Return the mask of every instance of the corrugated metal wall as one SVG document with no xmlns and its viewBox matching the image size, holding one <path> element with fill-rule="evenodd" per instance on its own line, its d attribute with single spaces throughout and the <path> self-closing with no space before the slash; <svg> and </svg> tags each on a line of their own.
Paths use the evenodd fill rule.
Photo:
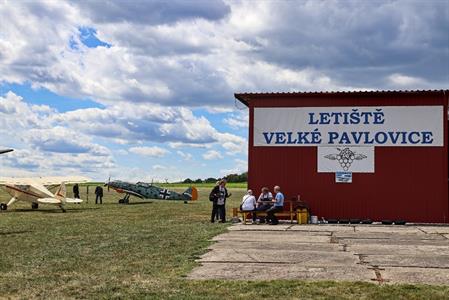
<svg viewBox="0 0 449 300">
<path fill-rule="evenodd" d="M 395 220 L 403 219 L 409 222 L 430 222 L 449 223 L 448 177 L 448 122 L 444 123 L 445 137 L 445 147 L 375 147 L 375 173 L 371 174 L 353 173 L 353 184 L 335 184 L 335 173 L 317 173 L 317 147 L 253 147 L 253 107 L 288 107 L 351 106 L 383 106 L 444 105 L 445 111 L 444 120 L 447 120 L 447 97 L 442 93 L 416 92 L 408 94 L 402 93 L 334 94 L 257 94 L 246 97 L 250 110 L 249 149 L 249 187 L 258 192 L 263 186 L 268 186 L 271 190 L 274 185 L 280 185 L 286 196 L 290 198 L 298 194 L 310 205 L 313 214 L 326 218 L 369 218 L 375 220 L 391 219 Z"/>
</svg>

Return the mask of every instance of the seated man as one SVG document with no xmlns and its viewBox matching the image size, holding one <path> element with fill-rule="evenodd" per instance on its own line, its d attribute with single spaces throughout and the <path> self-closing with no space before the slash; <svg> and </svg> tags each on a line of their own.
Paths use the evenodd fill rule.
<svg viewBox="0 0 449 300">
<path fill-rule="evenodd" d="M 267 212 L 267 220 L 270 225 L 277 225 L 279 222 L 276 216 L 275 217 L 275 213 L 280 212 L 283 210 L 284 199 L 284 195 L 281 193 L 279 185 L 274 187 L 274 192 L 276 193 L 275 198 L 272 200 L 274 204 L 273 207 L 269 208 L 266 212 Z"/>
<path fill-rule="evenodd" d="M 265 211 L 272 207 L 272 201 L 273 197 L 272 194 L 267 187 L 263 187 L 261 191 L 261 193 L 257 201 L 257 206 L 256 210 L 259 211 Z M 261 223 L 265 223 L 265 219 L 262 217 L 259 218 L 260 222 Z"/>
<path fill-rule="evenodd" d="M 242 202 L 240 206 L 240 210 L 243 211 L 253 212 L 252 213 L 252 223 L 255 223 L 256 221 L 256 214 L 254 213 L 256 209 L 256 199 L 253 195 L 253 194 L 252 190 L 248 190 L 246 195 L 244 196 L 243 197 Z"/>
</svg>

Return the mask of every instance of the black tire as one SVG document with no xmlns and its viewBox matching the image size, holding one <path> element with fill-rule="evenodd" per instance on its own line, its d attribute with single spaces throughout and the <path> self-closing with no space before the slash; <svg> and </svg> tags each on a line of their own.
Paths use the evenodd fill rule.
<svg viewBox="0 0 449 300">
<path fill-rule="evenodd" d="M 124 199 L 119 199 L 118 203 L 121 204 L 125 203 L 124 202 Z"/>
<path fill-rule="evenodd" d="M 327 222 L 328 220 L 328 224 L 337 224 L 338 222 L 338 220 L 336 219 L 328 219 Z"/>
<path fill-rule="evenodd" d="M 395 220 L 394 223 L 396 225 L 405 225 L 406 223 L 406 221 L 404 220 Z"/>
<path fill-rule="evenodd" d="M 383 220 L 381 221 L 383 225 L 392 225 L 393 223 L 393 221 L 391 220 Z"/>
<path fill-rule="evenodd" d="M 350 224 L 360 224 L 361 220 L 359 219 L 351 219 L 349 220 Z"/>
<path fill-rule="evenodd" d="M 7 210 L 7 204 L 3 203 L 0 203 L 0 210 Z"/>
<path fill-rule="evenodd" d="M 370 219 L 365 219 L 360 222 L 363 224 L 371 224 L 374 222 Z"/>
<path fill-rule="evenodd" d="M 349 219 L 340 219 L 339 222 L 339 224 L 349 224 Z"/>
<path fill-rule="evenodd" d="M 32 208 L 33 210 L 38 209 L 38 205 L 39 207 L 38 203 L 32 203 Z"/>
</svg>

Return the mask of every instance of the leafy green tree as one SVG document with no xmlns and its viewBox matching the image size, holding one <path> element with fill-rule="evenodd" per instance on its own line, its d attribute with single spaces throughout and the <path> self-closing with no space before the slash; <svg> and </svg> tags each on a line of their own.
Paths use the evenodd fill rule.
<svg viewBox="0 0 449 300">
<path fill-rule="evenodd" d="M 205 179 L 204 182 L 207 183 L 214 183 L 218 180 L 215 178 L 210 177 L 210 178 Z"/>
<path fill-rule="evenodd" d="M 241 174 L 230 174 L 225 177 L 228 182 L 232 182 L 236 183 L 241 182 L 247 182 L 248 177 L 247 172 L 245 172 Z"/>
</svg>

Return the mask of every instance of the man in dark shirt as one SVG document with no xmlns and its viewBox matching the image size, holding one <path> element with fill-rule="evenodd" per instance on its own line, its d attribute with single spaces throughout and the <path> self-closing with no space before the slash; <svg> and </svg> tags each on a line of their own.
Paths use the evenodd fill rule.
<svg viewBox="0 0 449 300">
<path fill-rule="evenodd" d="M 97 186 L 95 190 L 96 197 L 95 204 L 98 204 L 98 201 L 101 205 L 102 204 L 103 190 L 104 189 L 100 186 Z"/>
<path fill-rule="evenodd" d="M 79 190 L 79 185 L 77 183 L 73 186 L 73 190 L 74 198 L 79 199 L 80 199 Z"/>
<path fill-rule="evenodd" d="M 227 180 L 223 179 L 221 180 L 220 180 L 218 185 L 214 187 L 210 194 L 210 199 L 213 203 L 211 218 L 211 222 L 214 223 L 215 219 L 215 216 L 218 214 L 222 223 L 226 223 L 226 209 L 225 205 L 226 199 L 232 195 L 227 191 L 226 187 L 226 181 Z"/>
<path fill-rule="evenodd" d="M 76 183 L 73 187 L 73 192 L 74 198 L 79 199 L 80 199 L 79 190 L 79 185 Z M 80 204 L 79 202 L 78 204 Z"/>
</svg>

